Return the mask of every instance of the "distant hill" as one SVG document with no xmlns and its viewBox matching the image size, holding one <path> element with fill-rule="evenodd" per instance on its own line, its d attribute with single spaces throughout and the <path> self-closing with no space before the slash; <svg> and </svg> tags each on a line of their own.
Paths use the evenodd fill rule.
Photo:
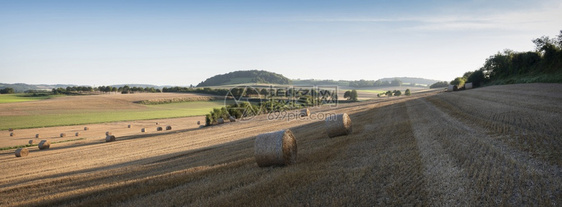
<svg viewBox="0 0 562 207">
<path fill-rule="evenodd" d="M 245 71 L 237 71 L 224 74 L 216 75 L 198 84 L 197 87 L 213 86 L 228 85 L 236 84 L 253 83 L 281 84 L 289 84 L 290 80 L 284 76 L 280 74 L 270 72 L 261 70 L 247 70 Z"/>
<path fill-rule="evenodd" d="M 434 80 L 421 78 L 403 77 L 395 77 L 391 78 L 384 78 L 377 80 L 339 80 L 317 80 L 313 79 L 299 80 L 301 79 L 292 80 L 293 85 L 336 85 L 346 87 L 378 87 L 378 86 L 382 87 L 391 86 L 393 81 L 398 80 L 403 84 L 407 84 L 411 85 L 414 84 L 417 86 L 429 86 L 440 81 Z"/>
</svg>

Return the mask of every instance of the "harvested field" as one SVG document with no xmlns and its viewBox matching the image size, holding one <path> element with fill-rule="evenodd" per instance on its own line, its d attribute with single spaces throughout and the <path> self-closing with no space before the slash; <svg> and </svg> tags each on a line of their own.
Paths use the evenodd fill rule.
<svg viewBox="0 0 562 207">
<path fill-rule="evenodd" d="M 242 121 L 198 129 L 142 134 L 135 128 L 135 134 L 120 136 L 119 141 L 106 143 L 103 139 L 92 139 L 78 144 L 73 142 L 53 144 L 49 150 L 29 149 L 34 154 L 23 159 L 15 158 L 12 150 L 0 151 L 0 175 L 0 206 L 57 205 L 126 206 L 267 206 L 272 204 L 286 206 L 372 206 L 376 205 L 477 206 L 558 206 L 562 201 L 562 106 L 562 84 L 527 84 L 521 85 L 495 86 L 464 91 L 445 93 L 433 92 L 413 94 L 409 97 L 392 98 L 341 105 L 337 108 L 327 107 L 311 108 L 311 116 L 295 120 L 267 120 L 267 116 L 256 117 L 251 121 Z M 284 167 L 258 168 L 254 156 L 254 139 L 256 135 L 290 128 L 298 142 L 298 159 L 295 164 Z M 353 122 L 353 130 L 351 134 L 333 139 L 326 137 L 324 120 L 314 119 L 318 114 L 348 113 Z M 120 123 L 120 128 L 126 130 L 126 124 Z"/>
<path fill-rule="evenodd" d="M 130 129 L 126 127 L 131 123 L 131 121 L 123 122 L 118 122 L 98 124 L 88 124 L 90 130 L 84 131 L 84 125 L 70 126 L 51 127 L 28 129 L 19 129 L 17 135 L 11 138 L 8 131 L 0 131 L 0 148 L 9 147 L 27 144 L 28 140 L 40 133 L 40 138 L 48 139 L 57 142 L 68 140 L 77 139 L 74 137 L 59 137 L 60 133 L 63 132 L 74 135 L 79 132 L 79 137 L 84 139 L 87 142 L 105 139 L 105 133 L 109 131 L 120 136 L 133 136 L 141 134 L 147 134 L 141 132 L 141 128 L 148 128 L 147 133 L 151 133 L 151 128 L 154 132 L 154 123 L 158 121 L 164 124 L 173 125 L 175 131 L 186 131 L 198 128 L 199 127 L 193 123 L 199 121 L 204 121 L 205 117 L 201 116 L 153 120 L 142 120 L 134 121 Z"/>
<path fill-rule="evenodd" d="M 362 101 L 366 100 L 375 99 L 380 99 L 381 97 L 376 97 L 380 93 L 385 92 L 389 90 L 391 91 L 398 90 L 402 91 L 403 96 L 406 89 L 410 89 L 412 94 L 417 93 L 423 93 L 429 91 L 433 91 L 436 89 L 430 89 L 418 87 L 404 86 L 396 87 L 398 86 L 394 86 L 392 87 L 370 87 L 358 89 L 356 90 L 358 94 L 358 100 Z M 338 92 L 338 97 L 344 97 L 345 90 L 346 91 L 353 90 L 350 88 L 344 87 L 339 89 Z M 388 98 L 390 97 L 382 97 L 382 98 Z M 394 98 L 395 97 L 391 97 L 390 98 Z"/>
<path fill-rule="evenodd" d="M 119 94 L 76 96 L 63 96 L 45 100 L 14 103 L 4 103 L 0 104 L 0 129 L 5 130 L 9 128 L 19 129 L 83 124 L 98 123 L 132 120 L 142 120 L 206 115 L 214 107 L 218 107 L 223 105 L 224 101 L 200 101 L 154 105 L 146 105 L 135 103 L 146 99 L 163 98 L 179 98 L 206 99 L 215 98 L 215 96 L 210 96 L 191 94 L 165 93 L 149 93 L 147 94 Z"/>
</svg>

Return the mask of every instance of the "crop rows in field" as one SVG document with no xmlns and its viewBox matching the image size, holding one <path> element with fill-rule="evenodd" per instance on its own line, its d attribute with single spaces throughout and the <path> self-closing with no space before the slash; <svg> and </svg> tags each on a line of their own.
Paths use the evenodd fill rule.
<svg viewBox="0 0 562 207">
<path fill-rule="evenodd" d="M 33 151 L 29 157 L 17 159 L 12 155 L 0 154 L 0 174 L 8 175 L 0 179 L 0 205 L 112 205 L 121 206 L 159 205 L 178 206 L 184 205 L 229 206 L 299 205 L 326 206 L 420 205 L 441 206 L 486 206 L 509 205 L 558 206 L 562 201 L 562 177 L 559 156 L 552 157 L 560 151 L 559 138 L 562 134 L 554 125 L 560 122 L 560 107 L 554 104 L 557 100 L 549 95 L 538 96 L 535 103 L 524 98 L 527 89 L 510 90 L 509 85 L 449 93 L 428 94 L 396 99 L 384 99 L 341 106 L 337 108 L 322 107 L 311 109 L 312 113 L 350 113 L 353 124 L 353 134 L 328 139 L 323 121 L 306 118 L 294 121 L 274 120 L 258 117 L 252 121 L 233 123 L 191 131 L 157 135 L 132 136 L 109 144 L 103 142 L 57 148 L 46 151 Z M 287 128 L 293 131 L 298 143 L 298 161 L 294 166 L 258 168 L 253 157 L 253 138 L 258 134 Z M 508 91 L 502 96 L 510 101 L 495 101 L 491 95 L 499 91 Z M 541 104 L 552 109 L 551 115 L 534 104 Z M 529 85 L 530 90 L 540 90 L 544 85 Z M 524 144 L 539 140 L 544 143 Z M 490 107 L 481 110 L 482 105 Z"/>
</svg>

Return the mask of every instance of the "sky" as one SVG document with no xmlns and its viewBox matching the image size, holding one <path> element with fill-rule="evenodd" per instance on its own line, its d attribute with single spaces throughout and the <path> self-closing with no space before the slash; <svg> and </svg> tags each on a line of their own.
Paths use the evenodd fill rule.
<svg viewBox="0 0 562 207">
<path fill-rule="evenodd" d="M 148 84 L 182 86 L 195 85 L 214 75 L 240 70 L 264 70 L 281 74 L 291 79 L 373 80 L 390 77 L 416 77 L 450 81 L 466 72 L 479 69 L 488 57 L 504 50 L 525 51 L 534 50 L 533 39 L 543 36 L 555 37 L 562 29 L 562 0 L 506 0 L 495 1 L 483 0 L 459 1 L 430 0 L 418 1 L 393 0 L 299 1 L 288 0 L 280 1 L 235 0 L 213 1 L 103 1 L 0 0 L 0 83 L 57 84 L 70 84 L 95 86 L 121 84 Z"/>
</svg>

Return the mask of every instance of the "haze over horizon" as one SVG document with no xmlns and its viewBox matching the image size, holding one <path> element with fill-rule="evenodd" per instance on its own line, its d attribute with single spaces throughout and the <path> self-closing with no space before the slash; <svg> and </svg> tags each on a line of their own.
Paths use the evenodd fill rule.
<svg viewBox="0 0 562 207">
<path fill-rule="evenodd" d="M 513 1 L 440 1 L 283 1 L 267 2 L 250 0 L 201 2 L 189 1 L 10 1 L 0 0 L 0 79 L 1 83 L 100 85 L 126 84 L 131 83 L 161 85 L 195 85 L 214 75 L 240 70 L 264 70 L 281 74 L 291 79 L 373 80 L 390 77 L 415 77 L 449 81 L 468 71 L 479 69 L 487 57 L 505 49 L 520 51 L 534 51 L 533 39 L 543 36 L 555 37 L 562 28 L 562 1 L 549 0 L 537 2 L 529 0 Z"/>
</svg>

